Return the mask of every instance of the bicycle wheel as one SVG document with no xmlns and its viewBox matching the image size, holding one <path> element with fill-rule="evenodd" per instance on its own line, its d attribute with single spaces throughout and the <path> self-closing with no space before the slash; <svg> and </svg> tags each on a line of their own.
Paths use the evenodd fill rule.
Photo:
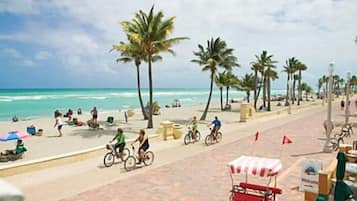
<svg viewBox="0 0 357 201">
<path fill-rule="evenodd" d="M 130 156 L 130 152 L 129 148 L 125 148 L 121 154 L 123 155 L 123 160 L 122 161 L 128 160 L 126 159 Z"/>
<path fill-rule="evenodd" d="M 212 144 L 212 135 L 207 135 L 205 139 L 205 143 L 207 146 L 211 144 Z"/>
<path fill-rule="evenodd" d="M 218 132 L 216 138 L 216 142 L 219 143 L 222 139 L 222 133 L 220 132 Z"/>
<path fill-rule="evenodd" d="M 196 141 L 200 141 L 201 135 L 199 131 L 196 131 Z"/>
<path fill-rule="evenodd" d="M 112 152 L 108 152 L 104 157 L 104 163 L 105 167 L 109 167 L 113 165 L 115 160 L 115 157 Z"/>
<path fill-rule="evenodd" d="M 335 151 L 339 150 L 338 149 L 338 142 L 336 138 L 332 138 L 334 139 L 330 139 L 330 144 L 332 145 L 332 149 Z"/>
<path fill-rule="evenodd" d="M 190 134 L 191 133 L 187 134 L 186 134 L 184 138 L 184 144 L 186 145 L 190 143 L 190 137 L 191 139 Z"/>
<path fill-rule="evenodd" d="M 146 166 L 151 165 L 153 163 L 154 159 L 154 153 L 150 151 L 149 151 L 147 152 L 146 153 L 146 157 L 144 161 L 143 161 Z"/>
<path fill-rule="evenodd" d="M 135 169 L 136 165 L 136 158 L 134 156 L 130 156 L 125 160 L 124 165 L 125 170 L 130 171 Z"/>
<path fill-rule="evenodd" d="M 339 138 L 337 141 L 338 147 L 340 144 L 344 144 L 344 142 L 343 138 Z"/>
</svg>

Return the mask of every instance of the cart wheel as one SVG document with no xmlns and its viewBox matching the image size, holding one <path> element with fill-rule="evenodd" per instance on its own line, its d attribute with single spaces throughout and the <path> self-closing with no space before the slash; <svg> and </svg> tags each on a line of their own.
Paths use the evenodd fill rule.
<svg viewBox="0 0 357 201">
<path fill-rule="evenodd" d="M 211 144 L 212 144 L 212 135 L 207 135 L 205 139 L 205 143 L 207 146 Z"/>
<path fill-rule="evenodd" d="M 144 161 L 143 161 L 146 166 L 147 166 L 152 164 L 154 160 L 154 156 L 153 152 L 149 151 L 147 152 L 146 153 L 146 157 Z"/>
<path fill-rule="evenodd" d="M 124 165 L 125 170 L 130 171 L 135 169 L 136 165 L 136 160 L 134 156 L 130 156 L 126 159 L 128 160 L 125 160 Z"/>
<path fill-rule="evenodd" d="M 189 137 L 190 134 L 191 133 L 187 134 L 186 134 L 184 138 L 184 144 L 186 145 L 190 143 L 190 135 Z"/>
<path fill-rule="evenodd" d="M 115 160 L 115 157 L 112 152 L 108 152 L 104 157 L 104 163 L 105 167 L 109 167 L 113 165 Z"/>
</svg>

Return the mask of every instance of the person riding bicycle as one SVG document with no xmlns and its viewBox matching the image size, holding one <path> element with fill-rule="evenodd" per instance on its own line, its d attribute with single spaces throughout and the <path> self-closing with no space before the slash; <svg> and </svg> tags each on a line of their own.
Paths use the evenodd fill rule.
<svg viewBox="0 0 357 201">
<path fill-rule="evenodd" d="M 146 154 L 145 153 L 149 148 L 150 147 L 149 143 L 148 136 L 145 132 L 144 129 L 141 129 L 139 133 L 139 137 L 131 144 L 133 144 L 138 141 L 139 141 L 139 147 L 138 152 L 139 158 L 140 158 L 138 163 L 141 163 L 145 157 Z"/>
<path fill-rule="evenodd" d="M 116 136 L 109 142 L 113 142 L 116 138 L 117 142 L 114 146 L 115 154 L 116 152 L 117 158 L 120 154 L 121 159 L 123 159 L 123 157 L 124 157 L 122 153 L 124 149 L 126 144 L 125 139 L 125 135 L 124 137 L 123 130 L 120 128 L 117 129 L 117 132 Z M 117 151 L 118 147 L 119 149 L 119 153 Z"/>
<path fill-rule="evenodd" d="M 196 138 L 196 131 L 197 133 L 198 123 L 197 118 L 195 115 L 192 120 L 190 120 L 188 124 L 192 124 L 192 129 L 191 127 L 192 134 L 191 132 L 192 136 L 192 138 L 195 142 Z"/>
<path fill-rule="evenodd" d="M 219 118 L 216 116 L 215 115 L 215 120 L 212 121 L 209 125 L 209 126 L 212 125 L 214 126 L 212 130 L 213 135 L 214 133 L 214 138 L 216 138 L 217 134 L 221 127 L 221 121 L 217 119 Z"/>
</svg>

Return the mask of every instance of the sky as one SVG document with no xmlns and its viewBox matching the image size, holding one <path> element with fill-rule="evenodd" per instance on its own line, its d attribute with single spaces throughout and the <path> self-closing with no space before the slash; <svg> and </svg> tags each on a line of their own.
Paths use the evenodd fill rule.
<svg viewBox="0 0 357 201">
<path fill-rule="evenodd" d="M 45 0 L 0 0 L 0 88 L 121 88 L 136 87 L 136 71 L 133 63 L 124 64 L 114 62 L 120 54 L 109 51 L 113 45 L 127 40 L 119 22 L 133 19 L 135 13 L 140 10 L 148 12 L 151 6 L 155 4 L 155 10 L 162 10 L 167 18 L 175 15 L 175 29 L 171 37 L 182 36 L 191 38 L 174 46 L 175 56 L 163 54 L 163 60 L 153 64 L 153 73 L 154 87 L 209 87 L 209 73 L 201 71 L 202 67 L 189 61 L 194 58 L 193 54 L 199 44 L 205 45 L 210 38 L 220 37 L 227 42 L 228 47 L 235 49 L 234 53 L 241 67 L 233 71 L 240 77 L 250 72 L 250 63 L 255 60 L 255 56 L 266 50 L 278 61 L 277 68 L 280 78 L 272 83 L 273 88 L 284 88 L 286 84 L 286 75 L 281 72 L 287 58 L 294 57 L 305 63 L 308 69 L 303 75 L 303 80 L 315 88 L 319 77 L 327 73 L 329 63 L 333 60 L 336 73 L 345 78 L 348 71 L 357 74 L 357 44 L 353 41 L 357 35 L 357 0 L 243 0 L 179 0 L 173 1 L 161 0 L 157 1 L 147 0 L 104 0 L 100 1 L 86 0 L 63 0 L 59 1 Z M 141 69 L 143 86 L 147 87 L 147 64 L 143 63 Z"/>
</svg>

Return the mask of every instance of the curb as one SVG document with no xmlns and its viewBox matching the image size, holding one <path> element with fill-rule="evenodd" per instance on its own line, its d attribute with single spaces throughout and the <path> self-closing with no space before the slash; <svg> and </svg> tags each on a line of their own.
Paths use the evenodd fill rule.
<svg viewBox="0 0 357 201">
<path fill-rule="evenodd" d="M 74 152 L 48 157 L 24 162 L 15 164 L 11 164 L 0 167 L 0 177 L 6 177 L 18 174 L 25 173 L 29 172 L 43 169 L 75 162 L 100 155 L 106 150 L 106 146 L 99 146 L 92 148 Z M 160 135 L 149 135 L 149 138 L 155 138 Z M 133 142 L 135 139 L 128 139 L 127 142 Z"/>
</svg>

